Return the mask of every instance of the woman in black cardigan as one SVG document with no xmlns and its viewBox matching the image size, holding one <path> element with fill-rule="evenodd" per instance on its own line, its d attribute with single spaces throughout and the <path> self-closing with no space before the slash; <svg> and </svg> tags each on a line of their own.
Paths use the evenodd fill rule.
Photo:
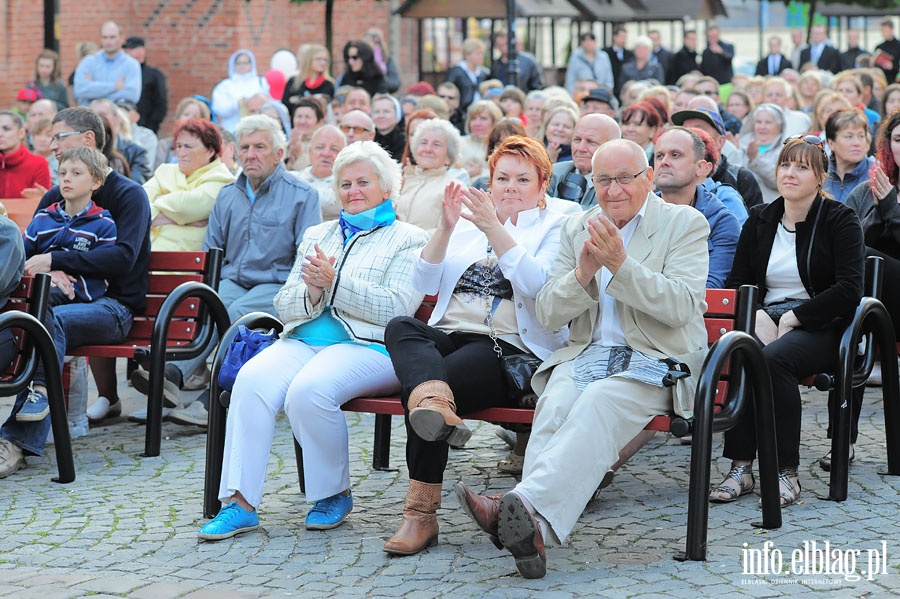
<svg viewBox="0 0 900 599">
<path fill-rule="evenodd" d="M 835 365 L 839 340 L 862 295 L 864 274 L 864 248 L 862 231 L 857 217 L 849 208 L 823 195 L 822 185 L 827 175 L 828 161 L 821 138 L 810 135 L 787 139 L 777 160 L 776 177 L 780 197 L 770 204 L 754 206 L 743 228 L 726 286 L 756 285 L 759 289 L 761 306 L 757 313 L 756 335 L 765 346 L 763 351 L 771 374 L 775 414 L 781 503 L 784 507 L 797 501 L 801 488 L 798 477 L 801 413 L 799 380 L 807 376 L 832 369 Z M 709 494 L 712 502 L 728 502 L 752 491 L 755 485 L 751 465 L 756 453 L 756 437 L 753 410 L 744 414 L 737 426 L 726 433 L 724 455 L 732 459 L 732 468 L 725 480 Z"/>
</svg>

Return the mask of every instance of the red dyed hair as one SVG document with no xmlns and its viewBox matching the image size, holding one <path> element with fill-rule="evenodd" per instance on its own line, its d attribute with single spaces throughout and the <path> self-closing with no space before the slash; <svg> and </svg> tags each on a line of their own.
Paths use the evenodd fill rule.
<svg viewBox="0 0 900 599">
<path fill-rule="evenodd" d="M 543 144 L 531 137 L 518 135 L 511 135 L 504 140 L 495 149 L 488 160 L 491 179 L 493 179 L 495 166 L 501 157 L 508 156 L 528 162 L 536 168 L 539 185 L 544 189 L 552 174 L 552 165 L 546 149 Z"/>
<path fill-rule="evenodd" d="M 215 157 L 220 157 L 222 149 L 222 138 L 216 125 L 210 121 L 203 119 L 194 118 L 185 120 L 179 123 L 174 132 L 173 137 L 173 147 L 180 134 L 184 132 L 191 134 L 197 137 L 206 148 L 213 151 Z"/>
</svg>

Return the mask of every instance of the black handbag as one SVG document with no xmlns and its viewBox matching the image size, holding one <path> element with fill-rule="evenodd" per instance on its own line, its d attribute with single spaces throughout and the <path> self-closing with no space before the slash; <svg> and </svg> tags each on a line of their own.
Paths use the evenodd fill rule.
<svg viewBox="0 0 900 599">
<path fill-rule="evenodd" d="M 807 299 L 786 298 L 785 300 L 761 307 L 762 309 L 773 321 L 777 325 L 784 314 L 801 306 L 809 300 Z"/>
<path fill-rule="evenodd" d="M 537 398 L 531 386 L 531 379 L 543 361 L 539 358 L 529 353 L 521 353 L 523 354 L 505 355 L 501 356 L 501 363 L 507 383 L 510 398 L 517 402 L 520 407 L 535 407 Z"/>
</svg>

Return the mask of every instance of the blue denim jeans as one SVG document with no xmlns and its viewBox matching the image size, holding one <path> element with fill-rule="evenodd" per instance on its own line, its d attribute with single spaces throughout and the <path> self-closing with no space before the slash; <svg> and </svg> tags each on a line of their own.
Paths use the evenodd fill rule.
<svg viewBox="0 0 900 599">
<path fill-rule="evenodd" d="M 112 298 L 103 297 L 89 303 L 74 303 L 55 306 L 51 309 L 52 315 L 45 320 L 54 341 L 58 359 L 57 366 L 61 373 L 63 361 L 67 351 L 85 345 L 122 343 L 132 326 L 133 316 L 130 309 Z M 19 393 L 9 418 L 0 428 L 0 437 L 11 441 L 25 451 L 26 455 L 43 455 L 45 442 L 50 429 L 50 420 L 48 416 L 38 422 L 16 422 L 15 416 L 24 404 L 28 390 Z M 44 380 L 42 373 L 38 371 L 33 382 L 43 384 Z"/>
</svg>

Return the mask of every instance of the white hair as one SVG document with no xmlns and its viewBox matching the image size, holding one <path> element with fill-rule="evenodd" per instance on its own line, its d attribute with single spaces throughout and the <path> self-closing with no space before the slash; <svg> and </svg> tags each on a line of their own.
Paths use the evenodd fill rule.
<svg viewBox="0 0 900 599">
<path fill-rule="evenodd" d="M 401 168 L 380 145 L 372 141 L 356 141 L 342 149 L 337 156 L 333 165 L 333 185 L 335 197 L 340 197 L 340 172 L 347 166 L 361 162 L 368 163 L 376 172 L 381 190 L 392 195 L 399 193 L 402 182 L 402 172 Z"/>
<path fill-rule="evenodd" d="M 239 146 L 242 137 L 247 134 L 259 131 L 268 132 L 274 151 L 283 150 L 286 148 L 287 140 L 281 124 L 270 117 L 263 115 L 250 115 L 241 119 L 237 125 L 235 131 L 235 138 Z"/>
<path fill-rule="evenodd" d="M 447 148 L 447 153 L 451 164 L 456 163 L 459 157 L 461 145 L 461 140 L 459 132 L 449 121 L 435 118 L 436 119 L 428 119 L 419 124 L 410 142 L 410 149 L 414 156 L 423 135 L 427 132 L 438 132 L 444 135 Z"/>
</svg>

